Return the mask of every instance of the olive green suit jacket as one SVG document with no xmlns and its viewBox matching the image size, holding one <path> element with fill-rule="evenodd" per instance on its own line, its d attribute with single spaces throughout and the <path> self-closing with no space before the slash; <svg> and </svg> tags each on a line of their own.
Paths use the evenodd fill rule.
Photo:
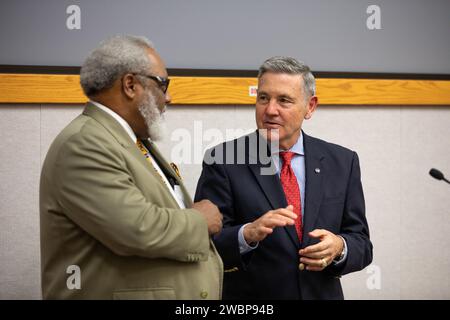
<svg viewBox="0 0 450 320">
<path fill-rule="evenodd" d="M 199 212 L 193 209 L 180 209 L 159 175 L 152 167 L 121 125 L 111 116 L 89 102 L 82 114 L 72 121 L 56 138 L 49 150 L 42 168 L 40 188 L 41 274 L 43 299 L 221 299 L 223 269 L 222 262 L 208 234 L 207 224 Z M 154 144 L 149 144 L 153 154 L 165 171 L 173 177 L 181 187 L 186 205 L 190 206 L 192 202 L 181 180 L 161 155 Z"/>
</svg>

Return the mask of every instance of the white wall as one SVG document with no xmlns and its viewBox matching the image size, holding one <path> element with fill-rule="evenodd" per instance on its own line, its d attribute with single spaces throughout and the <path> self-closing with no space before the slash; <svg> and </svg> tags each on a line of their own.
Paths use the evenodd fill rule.
<svg viewBox="0 0 450 320">
<path fill-rule="evenodd" d="M 338 107 L 322 106 L 304 126 L 305 131 L 311 135 L 343 145 L 357 151 L 360 157 L 368 220 L 374 247 L 374 260 L 372 266 L 360 272 L 343 277 L 344 291 L 347 299 L 450 299 L 450 236 L 450 186 L 431 178 L 427 173 L 431 167 L 439 168 L 450 178 L 450 107 Z M 82 110 L 82 106 L 28 105 L 0 105 L 0 299 L 40 299 L 40 285 L 38 187 L 41 163 L 52 140 L 61 129 Z M 167 136 L 159 145 L 168 158 L 183 143 L 176 139 L 180 129 L 188 129 L 197 145 L 190 147 L 192 164 L 180 163 L 179 158 L 171 159 L 180 164 L 181 173 L 189 190 L 193 195 L 200 172 L 201 148 L 194 154 L 199 142 L 195 137 L 204 134 L 222 134 L 225 138 L 227 129 L 242 129 L 249 131 L 254 129 L 254 114 L 252 106 L 170 106 L 167 115 Z M 381 288 L 369 289 L 367 283 L 380 284 Z M 211 142 L 203 141 L 203 148 Z"/>
</svg>

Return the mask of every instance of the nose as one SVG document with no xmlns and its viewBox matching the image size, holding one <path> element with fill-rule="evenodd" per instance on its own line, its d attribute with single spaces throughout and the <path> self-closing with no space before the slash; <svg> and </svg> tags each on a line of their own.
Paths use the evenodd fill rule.
<svg viewBox="0 0 450 320">
<path fill-rule="evenodd" d="M 171 103 L 171 96 L 168 90 L 167 90 L 165 94 L 165 103 L 167 104 Z"/>
<path fill-rule="evenodd" d="M 278 107 L 275 99 L 271 99 L 268 104 L 265 111 L 266 114 L 269 115 L 273 116 L 274 115 L 278 115 Z"/>
</svg>

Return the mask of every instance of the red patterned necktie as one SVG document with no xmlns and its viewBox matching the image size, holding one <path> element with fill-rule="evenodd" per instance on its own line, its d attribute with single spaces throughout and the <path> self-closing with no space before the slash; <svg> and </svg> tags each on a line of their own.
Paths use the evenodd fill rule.
<svg viewBox="0 0 450 320">
<path fill-rule="evenodd" d="M 298 183 L 295 175 L 293 170 L 291 166 L 291 160 L 295 153 L 288 151 L 284 152 L 280 152 L 279 154 L 283 162 L 280 177 L 283 188 L 288 205 L 293 205 L 294 209 L 294 213 L 297 215 L 297 219 L 295 221 L 295 226 L 299 240 L 302 241 L 302 223 L 301 200 L 300 191 Z"/>
</svg>

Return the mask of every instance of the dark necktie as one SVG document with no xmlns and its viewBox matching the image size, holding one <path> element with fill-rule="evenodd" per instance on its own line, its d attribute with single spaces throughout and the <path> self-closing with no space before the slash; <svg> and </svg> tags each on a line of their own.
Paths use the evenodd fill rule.
<svg viewBox="0 0 450 320">
<path fill-rule="evenodd" d="M 158 171 L 153 164 L 152 159 L 158 165 L 162 172 L 165 176 L 170 185 L 170 186 L 173 190 L 175 183 L 176 185 L 175 180 L 171 175 L 167 173 L 164 167 L 157 161 L 156 157 L 152 156 L 151 151 L 150 153 L 150 148 L 147 148 L 142 141 L 138 139 L 136 143 L 141 152 L 146 158 L 154 170 L 158 175 L 163 183 L 166 184 L 166 181 L 161 175 Z"/>
</svg>

